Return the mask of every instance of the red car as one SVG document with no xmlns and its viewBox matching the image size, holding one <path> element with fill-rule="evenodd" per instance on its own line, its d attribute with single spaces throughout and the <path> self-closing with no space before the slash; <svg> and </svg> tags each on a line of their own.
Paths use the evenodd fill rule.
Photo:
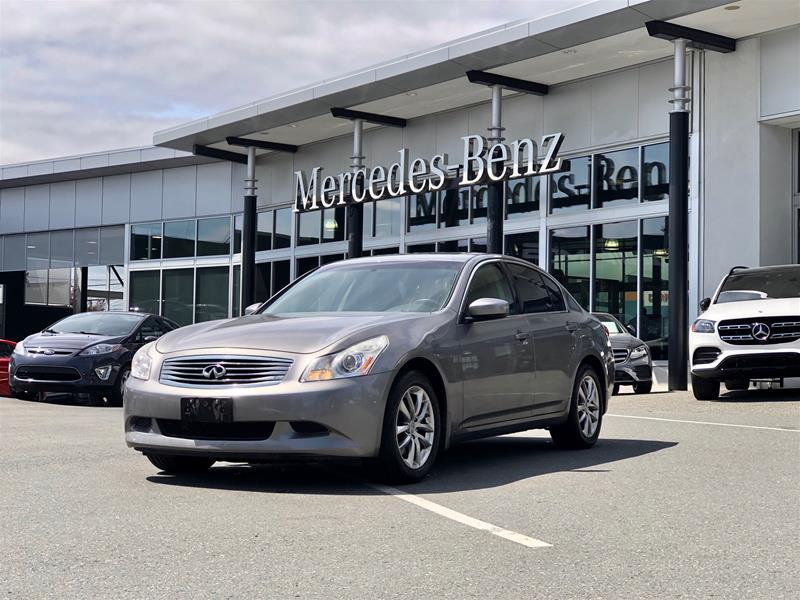
<svg viewBox="0 0 800 600">
<path fill-rule="evenodd" d="M 11 341 L 0 339 L 0 396 L 9 396 L 10 392 L 8 383 L 9 375 L 9 361 L 16 344 L 17 343 Z"/>
</svg>

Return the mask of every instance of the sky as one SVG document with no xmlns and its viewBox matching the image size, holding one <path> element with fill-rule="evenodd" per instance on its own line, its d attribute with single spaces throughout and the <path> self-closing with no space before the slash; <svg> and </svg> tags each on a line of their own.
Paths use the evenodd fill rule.
<svg viewBox="0 0 800 600">
<path fill-rule="evenodd" d="M 587 2 L 583 0 L 187 0 L 161 1 L 131 0 L 0 0 L 0 164 L 5 164 L 151 144 L 153 132 L 436 45 L 512 21 L 551 14 Z"/>
</svg>

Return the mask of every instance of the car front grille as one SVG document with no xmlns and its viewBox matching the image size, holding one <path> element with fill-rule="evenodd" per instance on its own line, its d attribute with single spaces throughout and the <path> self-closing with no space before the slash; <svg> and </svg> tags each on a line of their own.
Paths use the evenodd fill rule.
<svg viewBox="0 0 800 600">
<path fill-rule="evenodd" d="M 629 354 L 628 350 L 624 348 L 615 348 L 612 350 L 615 363 L 621 363 L 625 362 L 628 358 Z"/>
<path fill-rule="evenodd" d="M 224 355 L 226 356 L 186 356 L 167 359 L 161 367 L 160 382 L 167 385 L 183 387 L 267 386 L 281 383 L 294 362 L 290 359 L 274 357 Z"/>
<path fill-rule="evenodd" d="M 711 347 L 700 347 L 695 350 L 693 357 L 693 364 L 698 365 L 709 364 L 714 362 L 718 358 L 721 353 L 719 349 Z"/>
<path fill-rule="evenodd" d="M 76 350 L 70 349 L 47 348 L 35 347 L 26 348 L 26 353 L 30 355 L 60 356 L 68 356 L 73 354 Z"/>
<path fill-rule="evenodd" d="M 758 345 L 784 343 L 800 340 L 800 316 L 788 317 L 759 317 L 721 321 L 718 327 L 720 338 L 727 343 L 735 345 Z"/>
<path fill-rule="evenodd" d="M 61 382 L 78 381 L 82 378 L 80 372 L 76 369 L 71 367 L 43 366 L 21 366 L 16 369 L 14 375 L 17 379 L 34 382 Z"/>
</svg>

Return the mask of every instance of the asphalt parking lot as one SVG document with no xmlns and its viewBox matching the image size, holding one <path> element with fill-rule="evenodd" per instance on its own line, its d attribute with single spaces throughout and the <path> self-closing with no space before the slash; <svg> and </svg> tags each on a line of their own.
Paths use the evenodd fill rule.
<svg viewBox="0 0 800 600">
<path fill-rule="evenodd" d="M 448 452 L 427 481 L 400 491 L 383 487 L 354 465 L 290 464 L 251 467 L 221 463 L 203 476 L 173 477 L 160 474 L 142 457 L 123 445 L 121 409 L 0 399 L 0 590 L 5 598 L 239 598 L 652 598 L 797 598 L 800 581 L 797 565 L 800 558 L 800 390 L 728 393 L 718 402 L 697 402 L 685 393 L 615 396 L 598 445 L 593 450 L 570 452 L 554 449 L 543 431 L 467 443 Z"/>
</svg>

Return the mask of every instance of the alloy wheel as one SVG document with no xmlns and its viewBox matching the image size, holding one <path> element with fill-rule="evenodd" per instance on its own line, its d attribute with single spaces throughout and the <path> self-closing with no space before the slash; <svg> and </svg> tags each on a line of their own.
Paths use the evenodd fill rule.
<svg viewBox="0 0 800 600">
<path fill-rule="evenodd" d="M 396 422 L 396 443 L 403 462 L 411 469 L 419 469 L 426 463 L 431 453 L 435 438 L 435 420 L 432 402 L 426 391 L 422 387 L 414 385 L 410 387 L 402 396 L 399 404 Z"/>
<path fill-rule="evenodd" d="M 591 438 L 595 433 L 598 426 L 600 415 L 600 396 L 595 379 L 590 375 L 587 374 L 581 381 L 578 391 L 577 408 L 578 423 L 582 433 L 587 438 Z"/>
</svg>

